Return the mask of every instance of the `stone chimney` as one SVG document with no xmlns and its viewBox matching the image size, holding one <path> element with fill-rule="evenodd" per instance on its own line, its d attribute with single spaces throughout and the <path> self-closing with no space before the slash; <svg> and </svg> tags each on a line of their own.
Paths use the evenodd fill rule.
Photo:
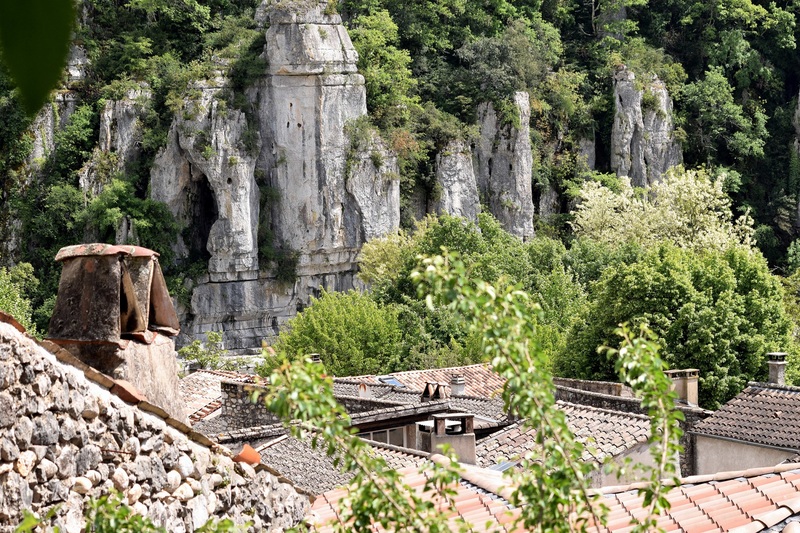
<svg viewBox="0 0 800 533">
<path fill-rule="evenodd" d="M 698 389 L 699 369 L 684 369 L 680 370 L 669 370 L 664 373 L 673 380 L 673 385 L 672 389 L 677 393 L 679 401 L 692 406 L 698 406 Z"/>
<path fill-rule="evenodd" d="M 428 382 L 425 387 L 421 396 L 420 401 L 423 402 L 446 399 L 450 397 L 446 385 L 435 382 Z"/>
<path fill-rule="evenodd" d="M 451 396 L 457 396 L 464 395 L 465 391 L 465 380 L 463 374 L 456 373 L 451 376 L 450 388 L 451 390 Z"/>
<path fill-rule="evenodd" d="M 421 443 L 421 450 L 431 454 L 442 453 L 439 447 L 446 444 L 450 446 L 460 462 L 470 464 L 476 464 L 476 442 L 474 430 L 474 415 L 466 413 L 444 413 L 432 415 L 433 421 L 424 422 L 419 424 Z"/>
<path fill-rule="evenodd" d="M 767 353 L 769 369 L 769 383 L 781 386 L 785 385 L 786 353 L 784 352 L 773 352 Z"/>
<path fill-rule="evenodd" d="M 49 325 L 48 340 L 64 348 L 86 364 L 115 379 L 127 381 L 144 394 L 150 403 L 157 405 L 179 420 L 185 420 L 185 403 L 179 393 L 178 365 L 175 359 L 175 345 L 172 338 L 179 333 L 179 322 L 158 262 L 158 253 L 141 247 L 95 243 L 70 246 L 61 249 L 54 259 L 63 264 L 55 306 Z"/>
</svg>

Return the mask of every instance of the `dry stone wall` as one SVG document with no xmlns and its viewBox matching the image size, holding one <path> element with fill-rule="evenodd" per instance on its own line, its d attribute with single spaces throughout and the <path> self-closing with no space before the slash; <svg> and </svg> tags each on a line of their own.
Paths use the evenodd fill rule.
<svg viewBox="0 0 800 533">
<path fill-rule="evenodd" d="M 0 531 L 11 531 L 21 521 L 23 508 L 42 515 L 50 509 L 57 508 L 48 525 L 69 533 L 80 533 L 84 527 L 83 517 L 88 500 L 116 489 L 134 510 L 170 532 L 194 531 L 210 518 L 229 518 L 240 524 L 250 521 L 254 531 L 281 530 L 297 525 L 308 509 L 308 499 L 265 470 L 234 462 L 225 448 L 210 447 L 210 441 L 192 433 L 188 427 L 126 403 L 77 369 L 59 362 L 56 357 L 6 323 L 0 323 L 0 512 Z"/>
</svg>

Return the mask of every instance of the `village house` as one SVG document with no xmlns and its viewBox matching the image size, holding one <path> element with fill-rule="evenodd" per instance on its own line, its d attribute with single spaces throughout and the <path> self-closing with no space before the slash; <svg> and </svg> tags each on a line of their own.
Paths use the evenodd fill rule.
<svg viewBox="0 0 800 533">
<path fill-rule="evenodd" d="M 751 383 L 740 393 L 707 418 L 693 427 L 692 432 L 696 441 L 696 471 L 700 474 L 708 474 L 734 468 L 755 468 L 772 466 L 788 460 L 794 460 L 800 451 L 800 388 L 785 385 L 784 374 L 786 363 L 784 353 L 773 353 L 769 355 L 769 383 Z"/>
</svg>

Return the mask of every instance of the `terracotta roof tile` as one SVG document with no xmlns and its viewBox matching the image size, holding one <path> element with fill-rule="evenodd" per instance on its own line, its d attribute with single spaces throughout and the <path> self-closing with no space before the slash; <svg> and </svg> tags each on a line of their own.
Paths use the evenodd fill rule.
<svg viewBox="0 0 800 533">
<path fill-rule="evenodd" d="M 567 422 L 577 439 L 585 445 L 584 460 L 602 462 L 605 457 L 618 455 L 646 441 L 649 433 L 649 420 L 646 416 L 602 409 L 559 401 L 556 406 L 567 415 Z M 524 426 L 523 422 L 518 422 L 481 440 L 476 446 L 476 454 L 479 466 L 487 467 L 508 460 L 516 460 L 536 448 L 535 431 Z"/>
<path fill-rule="evenodd" d="M 758 383 L 751 383 L 747 388 L 711 416 L 700 422 L 693 428 L 693 432 L 704 435 L 729 438 L 751 443 L 760 444 L 795 450 L 800 450 L 800 388 Z"/>
<path fill-rule="evenodd" d="M 427 383 L 440 383 L 449 386 L 453 374 L 459 374 L 463 376 L 465 381 L 465 388 L 464 395 L 486 398 L 497 396 L 504 385 L 505 381 L 491 369 L 491 365 L 481 363 L 466 366 L 421 370 L 413 370 L 393 373 L 382 376 L 368 375 L 348 378 L 365 382 L 380 383 L 381 378 L 394 378 L 410 390 L 421 393 Z"/>
<path fill-rule="evenodd" d="M 673 504 L 668 514 L 660 519 L 659 523 L 668 524 L 667 517 L 684 531 L 726 531 L 739 528 L 743 531 L 758 531 L 778 524 L 794 513 L 789 507 L 795 503 L 800 504 L 800 489 L 791 482 L 800 476 L 800 464 L 780 465 L 771 469 L 755 469 L 743 472 L 721 473 L 715 475 L 716 481 L 704 475 L 685 479 L 682 486 L 671 488 L 665 497 Z M 613 523 L 609 522 L 609 531 L 622 531 L 643 511 L 641 497 L 637 497 L 635 491 L 629 490 L 637 485 L 615 489 L 603 489 L 607 494 L 602 500 L 610 509 L 609 517 L 614 516 Z M 595 527 L 588 531 L 597 531 Z"/>
<path fill-rule="evenodd" d="M 298 486 L 314 494 L 325 493 L 327 498 L 344 495 L 347 491 L 337 492 L 325 492 L 350 482 L 354 473 L 341 471 L 332 458 L 328 456 L 323 448 L 314 448 L 308 440 L 287 436 L 274 438 L 254 447 L 261 454 L 263 463 L 275 470 Z M 376 455 L 383 458 L 391 469 L 398 469 L 421 464 L 427 457 L 427 453 L 371 441 L 367 441 Z"/>
</svg>

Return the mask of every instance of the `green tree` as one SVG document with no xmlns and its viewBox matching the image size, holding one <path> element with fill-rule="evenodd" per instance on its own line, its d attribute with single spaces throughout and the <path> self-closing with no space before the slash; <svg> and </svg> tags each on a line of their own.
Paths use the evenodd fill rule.
<svg viewBox="0 0 800 533">
<path fill-rule="evenodd" d="M 228 355 L 228 351 L 224 348 L 222 332 L 210 331 L 206 333 L 206 343 L 201 343 L 198 339 L 178 350 L 178 355 L 187 362 L 196 364 L 200 369 L 221 370 L 238 370 L 242 367 L 242 362 L 240 358 L 232 357 Z"/>
<path fill-rule="evenodd" d="M 292 359 L 318 353 L 328 372 L 338 376 L 385 373 L 403 369 L 402 358 L 404 351 L 401 332 L 396 311 L 378 304 L 367 295 L 356 291 L 341 293 L 324 291 L 319 298 L 313 298 L 310 305 L 288 323 L 288 330 L 281 333 L 273 347 L 279 356 Z"/>
<path fill-rule="evenodd" d="M 36 328 L 32 319 L 32 306 L 30 300 L 25 296 L 38 285 L 38 280 L 34 277 L 32 265 L 25 263 L 21 263 L 10 269 L 0 266 L 0 309 L 13 317 L 32 334 L 36 335 Z"/>
<path fill-rule="evenodd" d="M 398 29 L 387 10 L 381 10 L 372 13 L 359 16 L 351 22 L 349 31 L 353 44 L 359 55 L 358 68 L 365 78 L 368 110 L 376 125 L 384 131 L 392 128 L 406 125 L 410 119 L 412 107 L 418 105 L 417 99 L 411 96 L 411 92 L 417 83 L 410 71 L 411 58 L 408 52 L 397 47 L 399 43 Z"/>
<path fill-rule="evenodd" d="M 668 241 L 684 248 L 704 249 L 711 248 L 722 249 L 741 244 L 749 246 L 754 245 L 752 221 L 748 216 L 740 217 L 735 223 L 731 221 L 730 199 L 724 191 L 725 174 L 721 174 L 712 179 L 705 170 L 687 170 L 677 168 L 670 170 L 662 181 L 655 184 L 645 191 L 636 190 L 626 181 L 619 192 L 615 192 L 597 182 L 587 182 L 581 190 L 579 204 L 575 210 L 572 225 L 577 235 L 614 246 L 629 243 L 635 243 L 647 248 Z"/>
<path fill-rule="evenodd" d="M 431 307 L 446 307 L 459 314 L 470 329 L 479 334 L 483 349 L 497 372 L 506 379 L 502 394 L 507 410 L 536 430 L 542 453 L 523 460 L 522 468 L 505 471 L 513 491 L 510 502 L 521 510 L 515 526 L 532 531 L 572 531 L 581 527 L 590 516 L 596 524 L 602 523 L 604 512 L 595 495 L 590 494 L 587 475 L 593 467 L 580 459 L 583 448 L 568 429 L 564 413 L 556 407 L 552 376 L 536 338 L 527 295 L 511 286 L 496 287 L 471 277 L 467 266 L 455 257 L 437 257 L 424 260 L 423 268 L 412 276 L 419 283 L 420 297 Z M 452 488 L 459 480 L 458 468 L 451 461 L 424 466 L 426 482 L 423 492 L 409 489 L 395 470 L 389 469 L 384 460 L 371 454 L 366 444 L 351 433 L 349 417 L 333 397 L 332 380 L 319 365 L 298 362 L 281 364 L 269 375 L 270 387 L 262 399 L 270 410 L 281 417 L 295 436 L 311 438 L 312 444 L 326 450 L 344 470 L 356 472 L 349 491 L 341 505 L 341 523 L 356 531 L 378 524 L 389 530 L 445 532 L 466 527 L 459 517 L 448 522 L 440 510 L 454 505 Z M 680 414 L 675 412 L 670 380 L 663 375 L 664 364 L 658 355 L 658 346 L 643 329 L 644 337 L 635 339 L 623 328 L 620 355 L 620 378 L 633 385 L 651 415 L 651 450 L 656 466 L 650 469 L 649 484 L 641 490 L 650 514 L 670 508 L 663 495 L 661 476 L 676 476 L 672 458 L 679 452 Z M 650 516 L 642 518 L 636 532 L 655 530 L 655 523 Z M 325 429 L 310 435 L 303 429 L 310 426 Z"/>
<path fill-rule="evenodd" d="M 726 161 L 731 157 L 734 161 L 749 157 L 759 157 L 764 155 L 764 147 L 768 133 L 766 129 L 767 116 L 757 101 L 750 100 L 747 104 L 737 103 L 734 99 L 733 89 L 719 67 L 711 67 L 703 78 L 685 86 L 682 97 L 689 121 L 693 127 L 689 128 L 690 147 L 697 152 L 698 160 L 708 163 L 718 160 Z"/>
<path fill-rule="evenodd" d="M 556 371 L 561 375 L 594 379 L 608 379 L 614 376 L 613 365 L 594 356 L 598 345 L 617 346 L 614 330 L 621 323 L 647 323 L 661 340 L 663 357 L 672 369 L 695 368 L 700 369 L 700 404 L 708 408 L 716 408 L 739 392 L 749 380 L 763 379 L 766 374 L 765 353 L 785 348 L 791 344 L 790 325 L 783 304 L 783 291 L 777 278 L 771 274 L 765 260 L 758 252 L 735 246 L 724 251 L 695 251 L 666 244 L 650 250 L 637 262 L 607 269 L 596 286 L 584 316 L 573 329 L 565 351 L 556 361 Z"/>
</svg>

